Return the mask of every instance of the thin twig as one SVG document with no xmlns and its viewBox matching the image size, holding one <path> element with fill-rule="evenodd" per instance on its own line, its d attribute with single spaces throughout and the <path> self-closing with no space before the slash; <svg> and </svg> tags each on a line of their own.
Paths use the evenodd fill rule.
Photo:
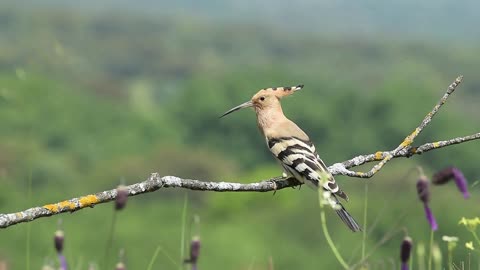
<svg viewBox="0 0 480 270">
<path fill-rule="evenodd" d="M 386 163 L 392 159 L 400 157 L 408 157 L 441 148 L 474 140 L 480 139 L 480 132 L 468 136 L 460 137 L 442 141 L 431 142 L 418 146 L 412 146 L 413 141 L 430 122 L 434 116 L 450 95 L 462 81 L 462 76 L 460 76 L 448 87 L 447 91 L 430 113 L 426 116 L 418 127 L 409 135 L 404 140 L 398 147 L 390 151 L 379 151 L 372 154 L 360 155 L 340 163 L 335 163 L 327 169 L 334 175 L 343 175 L 362 178 L 370 178 L 383 167 Z M 298 181 L 292 178 L 287 179 L 280 177 L 273 178 L 259 182 L 254 183 L 208 182 L 198 180 L 184 179 L 173 176 L 166 176 L 162 177 L 157 173 L 152 173 L 148 179 L 142 182 L 133 184 L 126 187 L 129 193 L 129 197 L 158 190 L 162 188 L 182 188 L 201 191 L 232 192 L 262 192 L 277 191 L 289 187 L 294 187 L 300 184 Z M 20 212 L 5 214 L 0 214 L 0 228 L 5 228 L 19 223 L 32 221 L 39 218 L 50 216 L 66 212 L 73 212 L 88 207 L 92 207 L 98 204 L 109 202 L 115 200 L 117 193 L 117 189 L 113 189 L 56 203 L 31 208 Z M 381 161 L 367 173 L 355 172 L 348 169 L 375 161 Z"/>
</svg>

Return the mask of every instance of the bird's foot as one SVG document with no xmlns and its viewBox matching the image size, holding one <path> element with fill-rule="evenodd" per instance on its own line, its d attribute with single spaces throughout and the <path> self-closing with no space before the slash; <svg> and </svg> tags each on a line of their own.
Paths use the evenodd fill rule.
<svg viewBox="0 0 480 270">
<path fill-rule="evenodd" d="M 266 182 L 270 182 L 273 186 L 273 195 L 275 195 L 277 190 L 280 189 L 287 187 L 292 187 L 290 188 L 296 189 L 297 186 L 300 191 L 302 184 L 304 183 L 292 177 L 287 177 L 279 176 L 281 177 L 277 177 L 266 180 Z"/>
<path fill-rule="evenodd" d="M 278 184 L 277 182 L 286 180 L 288 178 L 282 176 L 276 177 L 275 177 L 265 181 L 272 183 L 273 187 L 273 195 L 275 195 L 277 191 Z"/>
<path fill-rule="evenodd" d="M 304 183 L 300 181 L 299 181 L 296 179 L 292 178 L 292 181 L 294 181 L 296 185 L 293 185 L 292 187 L 293 189 L 297 189 L 298 186 L 298 190 L 300 190 Z"/>
</svg>

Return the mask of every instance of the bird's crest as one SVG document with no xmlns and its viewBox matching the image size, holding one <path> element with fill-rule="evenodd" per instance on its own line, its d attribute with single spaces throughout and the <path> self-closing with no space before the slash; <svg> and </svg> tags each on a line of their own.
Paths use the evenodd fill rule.
<svg viewBox="0 0 480 270">
<path fill-rule="evenodd" d="M 278 97 L 279 98 L 290 95 L 294 93 L 299 90 L 300 90 L 305 86 L 303 85 L 295 85 L 297 86 L 287 87 L 274 87 L 261 89 L 258 93 L 263 93 L 267 92 L 268 94 L 272 94 Z"/>
</svg>

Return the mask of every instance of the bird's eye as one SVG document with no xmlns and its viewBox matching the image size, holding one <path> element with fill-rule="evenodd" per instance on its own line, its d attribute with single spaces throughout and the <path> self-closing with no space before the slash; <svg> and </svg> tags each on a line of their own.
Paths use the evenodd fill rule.
<svg viewBox="0 0 480 270">
<path fill-rule="evenodd" d="M 259 98 L 261 99 L 259 100 L 264 101 L 265 99 L 265 97 L 263 96 Z"/>
</svg>

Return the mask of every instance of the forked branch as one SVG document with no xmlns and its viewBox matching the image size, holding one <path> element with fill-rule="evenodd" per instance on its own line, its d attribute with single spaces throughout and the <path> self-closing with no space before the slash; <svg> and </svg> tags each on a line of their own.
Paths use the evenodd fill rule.
<svg viewBox="0 0 480 270">
<path fill-rule="evenodd" d="M 436 114 L 439 110 L 445 103 L 449 97 L 463 80 L 463 76 L 459 76 L 453 83 L 449 85 L 446 92 L 439 101 L 434 107 L 424 118 L 418 127 L 403 140 L 394 150 L 377 154 L 382 157 L 381 161 L 377 164 L 369 171 L 365 173 L 363 172 L 357 172 L 351 171 L 346 168 L 343 173 L 344 174 L 352 177 L 369 178 L 379 171 L 382 167 L 401 151 L 407 148 L 415 151 L 411 146 L 414 140 L 423 130 L 431 121 Z"/>
<path fill-rule="evenodd" d="M 334 175 L 345 175 L 353 177 L 366 178 L 370 178 L 376 173 L 388 162 L 394 158 L 403 157 L 409 157 L 413 155 L 420 154 L 433 150 L 478 139 L 480 139 L 480 132 L 470 135 L 446 140 L 427 143 L 417 146 L 411 146 L 414 140 L 431 121 L 440 108 L 443 106 L 450 95 L 462 81 L 462 76 L 460 76 L 450 85 L 444 95 L 432 110 L 426 116 L 418 127 L 400 143 L 398 147 L 390 151 L 379 151 L 375 153 L 364 155 L 360 155 L 348 160 L 338 163 L 336 163 L 329 167 L 330 172 Z M 269 179 L 254 183 L 211 182 L 189 179 L 184 179 L 173 176 L 166 176 L 162 177 L 157 173 L 152 173 L 149 178 L 142 182 L 133 184 L 126 187 L 130 196 L 151 192 L 164 188 L 181 188 L 202 191 L 231 192 L 264 192 L 275 191 L 289 187 L 293 187 L 299 185 L 297 181 L 291 178 L 285 179 L 280 177 Z M 5 228 L 19 223 L 32 221 L 38 218 L 55 215 L 66 212 L 73 212 L 88 207 L 92 207 L 98 204 L 109 202 L 116 199 L 117 194 L 117 190 L 113 189 L 105 191 L 55 203 L 32 208 L 19 212 L 7 214 L 0 214 L 0 228 Z M 371 170 L 365 173 L 352 171 L 348 169 L 364 164 L 379 161 Z"/>
</svg>

